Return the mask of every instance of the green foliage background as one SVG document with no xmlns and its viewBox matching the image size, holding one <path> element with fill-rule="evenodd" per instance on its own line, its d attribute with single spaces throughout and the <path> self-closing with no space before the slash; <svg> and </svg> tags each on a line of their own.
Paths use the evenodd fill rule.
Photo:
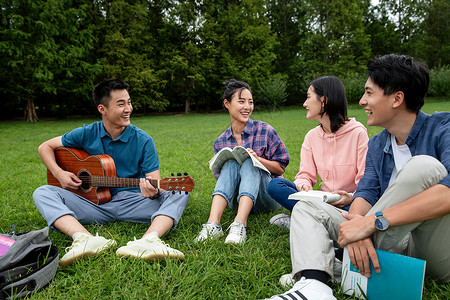
<svg viewBox="0 0 450 300">
<path fill-rule="evenodd" d="M 186 0 L 0 0 L 0 95 L 5 105 L 1 119 L 25 114 L 30 117 L 31 112 L 23 108 L 36 109 L 39 116 L 55 116 L 64 117 L 75 114 L 91 114 L 95 109 L 90 99 L 90 92 L 95 84 L 104 78 L 118 77 L 131 83 L 134 106 L 141 113 L 165 111 L 211 111 L 221 108 L 220 97 L 223 81 L 232 78 L 248 81 L 256 94 L 270 106 L 297 104 L 307 90 L 306 84 L 315 77 L 323 75 L 335 75 L 345 80 L 350 102 L 356 102 L 362 92 L 362 85 L 354 83 L 365 76 L 365 65 L 371 57 L 391 53 L 409 54 L 426 62 L 435 74 L 447 69 L 450 62 L 450 4 L 448 0 L 407 0 L 397 1 L 381 0 L 374 7 L 369 0 Z M 441 75 L 431 91 L 432 96 L 448 96 L 449 76 Z M 286 91 L 279 91 L 279 86 L 284 86 Z"/>
</svg>

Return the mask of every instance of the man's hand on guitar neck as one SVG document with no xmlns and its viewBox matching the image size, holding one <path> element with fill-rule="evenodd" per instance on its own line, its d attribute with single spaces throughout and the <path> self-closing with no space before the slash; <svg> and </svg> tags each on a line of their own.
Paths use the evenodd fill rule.
<svg viewBox="0 0 450 300">
<path fill-rule="evenodd" d="M 159 189 L 154 187 L 150 182 L 149 180 L 153 178 L 150 177 L 146 177 L 148 178 L 141 178 L 139 184 L 141 193 L 144 198 L 152 198 L 159 194 L 160 193 Z"/>
<path fill-rule="evenodd" d="M 77 189 L 82 183 L 82 182 L 76 175 L 72 173 L 61 169 L 60 171 L 56 172 L 54 172 L 58 174 L 53 174 L 58 180 L 60 183 L 62 188 L 67 189 Z"/>
<path fill-rule="evenodd" d="M 152 198 L 159 194 L 160 190 L 152 185 L 150 182 L 151 179 L 155 179 L 159 180 L 161 179 L 160 172 L 161 171 L 157 170 L 146 174 L 146 178 L 141 178 L 139 184 L 141 193 L 144 198 Z"/>
</svg>

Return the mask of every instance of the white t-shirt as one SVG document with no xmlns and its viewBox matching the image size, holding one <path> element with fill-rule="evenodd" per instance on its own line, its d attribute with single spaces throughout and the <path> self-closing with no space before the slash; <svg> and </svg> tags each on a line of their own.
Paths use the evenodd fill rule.
<svg viewBox="0 0 450 300">
<path fill-rule="evenodd" d="M 412 156 L 409 148 L 408 145 L 399 145 L 397 144 L 395 136 L 391 134 L 391 143 L 393 151 L 394 163 L 395 163 L 393 171 L 389 182 L 389 186 L 393 183 L 398 173 L 406 163 Z"/>
</svg>

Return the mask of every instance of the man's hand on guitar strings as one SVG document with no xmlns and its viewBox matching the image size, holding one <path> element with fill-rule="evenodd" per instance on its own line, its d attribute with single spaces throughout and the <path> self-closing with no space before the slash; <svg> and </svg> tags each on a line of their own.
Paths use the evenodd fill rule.
<svg viewBox="0 0 450 300">
<path fill-rule="evenodd" d="M 60 183 L 62 188 L 67 189 L 76 189 L 82 184 L 82 180 L 78 178 L 75 174 L 72 173 L 67 171 L 61 170 L 62 171 L 58 173 L 56 177 Z"/>
</svg>

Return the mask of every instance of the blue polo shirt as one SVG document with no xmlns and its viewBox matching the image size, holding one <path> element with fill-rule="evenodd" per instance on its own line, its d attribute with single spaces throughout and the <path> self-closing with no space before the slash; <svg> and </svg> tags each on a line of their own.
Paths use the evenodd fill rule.
<svg viewBox="0 0 450 300">
<path fill-rule="evenodd" d="M 70 147 L 83 149 L 91 155 L 109 154 L 113 159 L 116 167 L 117 177 L 124 178 L 144 178 L 146 173 L 150 173 L 159 169 L 159 159 L 153 139 L 147 133 L 133 125 L 127 126 L 121 135 L 117 138 L 113 140 L 104 128 L 102 120 L 82 127 L 77 128 L 63 135 L 62 142 L 65 147 Z M 111 188 L 111 194 L 113 195 L 122 190 L 130 190 L 139 192 L 139 188 Z"/>
<path fill-rule="evenodd" d="M 449 173 L 440 183 L 450 188 L 450 112 L 435 112 L 431 116 L 419 110 L 418 115 L 406 141 L 412 156 L 419 155 L 428 155 L 434 157 L 442 163 Z M 380 133 L 371 138 L 369 142 L 364 175 L 359 182 L 354 197 L 362 197 L 373 206 L 378 200 L 387 188 L 394 166 L 393 150 L 391 144 L 391 134 L 385 129 Z"/>
</svg>

